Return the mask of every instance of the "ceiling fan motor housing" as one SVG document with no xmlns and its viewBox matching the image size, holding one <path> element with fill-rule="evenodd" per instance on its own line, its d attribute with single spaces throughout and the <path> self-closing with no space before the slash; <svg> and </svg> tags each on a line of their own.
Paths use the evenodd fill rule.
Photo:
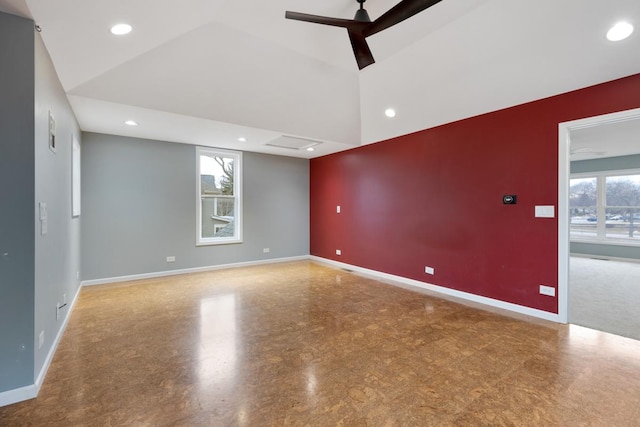
<svg viewBox="0 0 640 427">
<path fill-rule="evenodd" d="M 366 10 L 363 5 L 366 0 L 357 0 L 360 5 L 360 7 L 356 12 L 354 18 L 355 21 L 364 22 L 371 22 L 371 20 Z"/>
<path fill-rule="evenodd" d="M 354 18 L 355 21 L 364 22 L 371 22 L 371 20 L 369 16 L 367 11 L 365 9 L 361 8 L 356 11 Z"/>
</svg>

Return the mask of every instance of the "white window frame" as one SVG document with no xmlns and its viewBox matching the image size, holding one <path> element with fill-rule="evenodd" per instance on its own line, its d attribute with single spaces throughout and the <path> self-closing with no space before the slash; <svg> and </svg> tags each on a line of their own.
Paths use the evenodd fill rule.
<svg viewBox="0 0 640 427">
<path fill-rule="evenodd" d="M 599 218 L 606 218 L 606 179 L 608 177 L 635 175 L 640 175 L 640 169 L 626 169 L 624 170 L 596 171 L 592 172 L 585 172 L 570 174 L 569 183 L 571 179 L 592 178 L 596 178 L 596 234 L 596 238 L 582 237 L 572 237 L 570 234 L 570 241 L 579 243 L 602 244 L 620 246 L 640 246 L 640 241 L 615 239 L 606 237 L 606 219 L 603 221 Z"/>
<path fill-rule="evenodd" d="M 242 152 L 208 147 L 200 147 L 199 145 L 196 149 L 196 246 L 201 246 L 242 243 Z M 234 236 L 224 237 L 214 237 L 202 238 L 202 210 L 201 191 L 200 158 L 201 156 L 233 158 L 234 164 L 234 196 L 235 200 L 234 209 Z"/>
</svg>

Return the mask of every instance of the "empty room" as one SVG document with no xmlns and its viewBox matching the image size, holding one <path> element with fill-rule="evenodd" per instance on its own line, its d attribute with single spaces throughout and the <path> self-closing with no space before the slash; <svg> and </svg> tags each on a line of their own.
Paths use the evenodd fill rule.
<svg viewBox="0 0 640 427">
<path fill-rule="evenodd" d="M 640 3 L 636 0 L 540 0 L 400 0 L 260 1 L 202 0 L 164 1 L 0 0 L 0 425 L 297 426 L 637 425 L 640 414 L 640 320 L 635 302 L 640 295 L 640 132 Z"/>
</svg>

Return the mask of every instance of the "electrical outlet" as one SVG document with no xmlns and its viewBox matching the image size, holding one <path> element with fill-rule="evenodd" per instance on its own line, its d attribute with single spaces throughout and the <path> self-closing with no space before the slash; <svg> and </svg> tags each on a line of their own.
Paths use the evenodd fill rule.
<svg viewBox="0 0 640 427">
<path fill-rule="evenodd" d="M 167 256 L 166 258 L 166 262 L 175 262 L 176 258 L 175 256 Z"/>
<path fill-rule="evenodd" d="M 66 305 L 67 301 L 67 295 L 65 292 L 63 295 L 63 305 Z"/>
<path fill-rule="evenodd" d="M 341 255 L 341 250 L 339 249 L 336 250 L 336 255 Z"/>
<path fill-rule="evenodd" d="M 45 335 L 44 329 L 39 335 L 38 349 L 41 349 L 44 343 Z"/>
<path fill-rule="evenodd" d="M 76 279 L 80 279 L 80 273 L 78 270 L 76 273 Z"/>
<path fill-rule="evenodd" d="M 540 285 L 539 288 L 539 292 L 540 294 L 550 296 L 555 297 L 556 293 L 555 294 L 555 289 L 556 288 L 543 285 Z"/>
<path fill-rule="evenodd" d="M 427 274 L 434 275 L 434 271 L 435 271 L 433 267 L 425 266 L 425 273 Z"/>
<path fill-rule="evenodd" d="M 263 248 L 263 253 L 268 253 L 270 252 L 270 248 Z"/>
</svg>

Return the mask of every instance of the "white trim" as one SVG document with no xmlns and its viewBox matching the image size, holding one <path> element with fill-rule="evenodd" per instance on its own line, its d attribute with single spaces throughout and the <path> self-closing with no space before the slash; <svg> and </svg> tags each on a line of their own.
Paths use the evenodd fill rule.
<svg viewBox="0 0 640 427">
<path fill-rule="evenodd" d="M 243 219 L 242 196 L 243 188 L 242 182 L 243 176 L 242 166 L 243 158 L 243 152 L 234 150 L 222 149 L 211 147 L 196 146 L 196 246 L 205 246 L 225 244 L 238 244 L 243 242 L 243 229 L 242 225 Z M 201 155 L 218 156 L 224 156 L 234 158 L 234 182 L 233 197 L 235 201 L 235 206 L 234 227 L 235 231 L 234 236 L 205 238 L 202 237 L 202 221 L 201 217 L 202 213 L 201 182 L 200 165 Z"/>
<path fill-rule="evenodd" d="M 40 371 L 35 380 L 35 384 L 38 394 L 43 383 L 58 346 L 67 327 L 73 309 L 80 294 L 81 286 L 79 286 L 67 310 L 61 326 L 51 347 L 50 348 L 44 363 Z"/>
<path fill-rule="evenodd" d="M 627 169 L 601 170 L 589 172 L 582 172 L 574 173 L 570 174 L 570 178 L 573 179 L 585 178 L 601 176 L 606 177 L 610 176 L 612 177 L 617 176 L 636 175 L 640 174 L 640 168 L 635 168 L 631 169 Z M 617 157 L 622 157 L 621 155 Z"/>
<path fill-rule="evenodd" d="M 583 253 L 571 252 L 569 257 L 584 258 L 608 261 L 614 261 L 634 263 L 640 263 L 640 259 L 632 258 L 616 257 L 604 255 L 594 254 L 587 254 Z"/>
<path fill-rule="evenodd" d="M 558 315 L 561 323 L 567 323 L 569 303 L 568 298 L 569 276 L 569 214 L 568 210 L 570 167 L 570 159 L 569 155 L 570 145 L 570 131 L 602 125 L 640 119 L 640 108 L 597 116 L 567 122 L 559 123 L 558 128 L 558 151 L 559 155 L 558 162 L 558 231 Z"/>
<path fill-rule="evenodd" d="M 35 398 L 37 396 L 38 392 L 37 388 L 34 384 L 10 390 L 4 392 L 0 392 L 0 408 L 9 405 L 23 401 Z"/>
<path fill-rule="evenodd" d="M 309 259 L 309 255 L 281 258 L 260 260 L 234 263 L 208 266 L 190 268 L 184 269 L 163 271 L 123 276 L 82 281 L 82 286 L 92 286 L 113 283 L 123 282 L 146 279 L 185 274 L 210 271 L 233 268 L 245 267 L 276 263 L 296 261 Z"/>
<path fill-rule="evenodd" d="M 0 392 L 0 407 L 6 406 L 30 399 L 36 398 L 43 383 L 60 341 L 65 331 L 73 309 L 80 293 L 81 286 L 79 286 L 72 301 L 66 311 L 66 315 L 53 343 L 50 348 L 44 363 L 33 384 L 19 388 L 10 390 L 4 392 Z"/>
<path fill-rule="evenodd" d="M 570 240 L 571 243 L 579 243 L 595 245 L 608 246 L 622 246 L 632 248 L 637 248 L 640 244 L 640 240 L 630 240 L 626 241 L 622 238 L 619 239 L 609 238 L 606 240 L 598 240 L 587 238 L 581 238 L 575 237 Z"/>
<path fill-rule="evenodd" d="M 339 262 L 315 256 L 310 256 L 311 260 L 317 262 L 331 265 L 336 267 L 350 270 L 390 282 L 394 285 L 402 284 L 454 297 L 473 302 L 481 303 L 485 305 L 555 322 L 560 322 L 559 318 L 557 314 L 494 299 L 452 289 L 416 280 L 368 269 Z"/>
</svg>

